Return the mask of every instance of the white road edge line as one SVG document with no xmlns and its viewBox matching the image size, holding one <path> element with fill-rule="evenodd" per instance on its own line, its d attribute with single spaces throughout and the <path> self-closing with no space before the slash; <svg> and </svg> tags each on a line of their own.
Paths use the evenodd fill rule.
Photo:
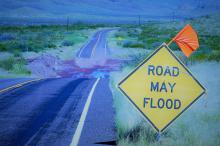
<svg viewBox="0 0 220 146">
<path fill-rule="evenodd" d="M 95 44 L 92 50 L 90 58 L 94 56 L 94 52 L 100 39 L 101 33 L 102 33 L 101 30 L 98 36 L 98 39 Z"/>
<path fill-rule="evenodd" d="M 101 78 L 97 78 L 96 82 L 94 83 L 92 88 L 90 92 L 85 105 L 79 121 L 77 128 L 71 142 L 70 146 L 77 146 L 81 135 L 82 130 L 84 126 L 85 120 L 90 106 L 91 100 L 93 96 L 93 94 L 98 83 L 100 79 Z"/>
</svg>

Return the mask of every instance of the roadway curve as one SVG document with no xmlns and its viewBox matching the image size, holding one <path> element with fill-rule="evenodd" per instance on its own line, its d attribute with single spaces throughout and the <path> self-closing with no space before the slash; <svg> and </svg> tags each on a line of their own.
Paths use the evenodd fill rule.
<svg viewBox="0 0 220 146">
<path fill-rule="evenodd" d="M 69 78 L 58 78 L 44 79 L 37 81 L 28 83 L 21 86 L 16 86 L 8 91 L 0 92 L 0 146 L 12 146 L 35 145 L 62 146 L 71 145 L 76 134 L 76 130 L 79 126 L 80 121 L 85 108 L 88 98 L 94 85 L 97 80 L 96 78 L 86 78 L 73 77 Z M 114 145 L 115 136 L 114 121 L 114 111 L 112 107 L 112 97 L 111 92 L 108 86 L 109 79 L 106 77 L 100 79 L 92 94 L 91 102 L 89 105 L 87 114 L 81 130 L 79 139 L 77 144 L 81 146 L 97 145 L 99 143 L 105 143 Z M 99 30 L 86 45 L 82 47 L 78 53 L 78 58 L 105 58 L 108 53 L 106 40 L 107 34 L 109 30 Z M 28 80 L 29 79 L 5 79 L 1 81 L 0 90 L 16 85 Z"/>
</svg>

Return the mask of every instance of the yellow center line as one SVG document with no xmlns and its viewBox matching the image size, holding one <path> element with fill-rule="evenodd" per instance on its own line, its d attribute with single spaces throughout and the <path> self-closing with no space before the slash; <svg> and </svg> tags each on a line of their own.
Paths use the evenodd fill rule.
<svg viewBox="0 0 220 146">
<path fill-rule="evenodd" d="M 19 88 L 20 87 L 29 83 L 34 82 L 41 80 L 43 80 L 41 78 L 39 79 L 30 80 L 25 82 L 24 82 L 13 85 L 6 88 L 0 90 L 0 93 L 7 91 L 11 89 Z"/>
<path fill-rule="evenodd" d="M 106 39 L 105 41 L 105 56 L 107 56 L 107 43 L 108 43 Z"/>
<path fill-rule="evenodd" d="M 95 50 L 96 50 L 98 42 L 99 42 L 101 34 L 101 33 L 100 31 L 98 38 L 98 39 L 95 44 L 92 50 L 91 56 L 89 57 L 93 57 L 94 55 Z"/>
<path fill-rule="evenodd" d="M 79 59 L 80 58 L 82 53 L 86 47 L 87 47 L 91 40 L 88 40 L 83 46 L 80 51 L 78 55 Z"/>
</svg>

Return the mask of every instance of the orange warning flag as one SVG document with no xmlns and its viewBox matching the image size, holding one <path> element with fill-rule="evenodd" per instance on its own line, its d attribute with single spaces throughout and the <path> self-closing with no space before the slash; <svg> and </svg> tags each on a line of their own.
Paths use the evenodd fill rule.
<svg viewBox="0 0 220 146">
<path fill-rule="evenodd" d="M 176 42 L 176 43 L 185 55 L 188 57 L 199 47 L 199 44 L 197 34 L 193 28 L 192 29 L 191 25 L 187 24 L 172 40 L 172 41 Z"/>
</svg>

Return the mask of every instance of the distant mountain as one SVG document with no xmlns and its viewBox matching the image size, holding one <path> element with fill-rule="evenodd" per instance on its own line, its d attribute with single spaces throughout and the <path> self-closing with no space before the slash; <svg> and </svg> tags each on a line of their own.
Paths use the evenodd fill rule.
<svg viewBox="0 0 220 146">
<path fill-rule="evenodd" d="M 87 20 L 98 19 L 115 19 L 115 20 L 119 18 L 124 19 L 131 19 L 140 15 L 145 19 L 152 18 L 166 18 L 175 16 L 176 17 L 192 17 L 210 14 L 213 13 L 220 13 L 220 0 L 0 0 L 0 17 L 23 18 L 53 18 L 60 19 L 68 17 L 81 20 L 89 19 Z"/>
</svg>

